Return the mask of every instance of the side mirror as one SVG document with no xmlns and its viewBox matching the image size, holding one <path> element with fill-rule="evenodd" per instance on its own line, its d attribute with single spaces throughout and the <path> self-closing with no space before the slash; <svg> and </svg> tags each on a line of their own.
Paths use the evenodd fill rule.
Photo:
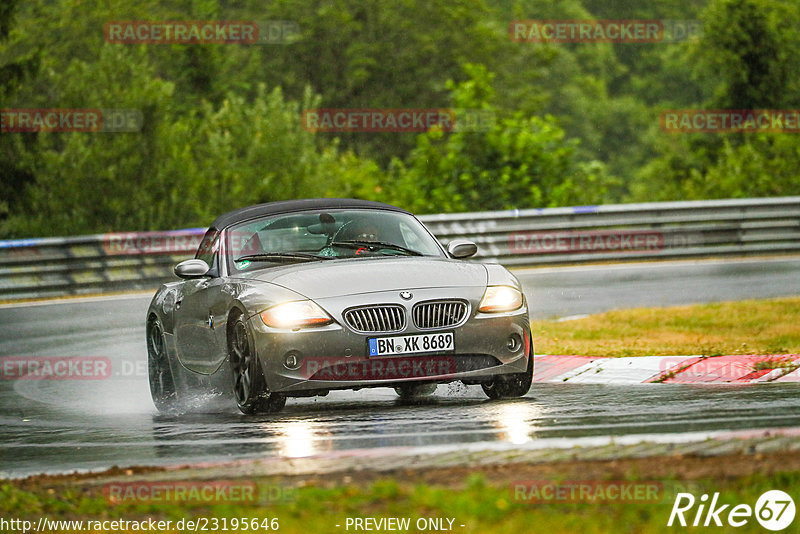
<svg viewBox="0 0 800 534">
<path fill-rule="evenodd" d="M 463 239 L 456 239 L 447 244 L 447 250 L 451 257 L 458 259 L 462 259 L 470 257 L 477 253 L 477 245 L 470 241 Z"/>
<path fill-rule="evenodd" d="M 204 260 L 198 259 L 191 259 L 180 262 L 176 265 L 173 272 L 179 277 L 183 279 L 191 279 L 200 278 L 206 275 L 210 268 Z"/>
</svg>

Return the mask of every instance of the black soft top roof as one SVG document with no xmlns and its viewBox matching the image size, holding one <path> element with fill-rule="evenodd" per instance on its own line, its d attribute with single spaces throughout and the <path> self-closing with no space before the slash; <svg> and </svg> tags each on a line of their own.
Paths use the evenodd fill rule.
<svg viewBox="0 0 800 534">
<path fill-rule="evenodd" d="M 380 209 L 404 213 L 410 213 L 405 210 L 391 205 L 379 202 L 355 199 L 322 198 L 320 199 L 309 199 L 282 201 L 268 203 L 250 206 L 231 211 L 221 215 L 212 223 L 211 227 L 221 230 L 233 224 L 272 215 L 300 211 L 323 209 L 354 209 L 363 208 Z"/>
</svg>

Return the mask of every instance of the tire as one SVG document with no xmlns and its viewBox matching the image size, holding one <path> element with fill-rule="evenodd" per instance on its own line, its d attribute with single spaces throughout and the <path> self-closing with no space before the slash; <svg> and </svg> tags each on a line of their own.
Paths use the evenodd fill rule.
<svg viewBox="0 0 800 534">
<path fill-rule="evenodd" d="M 228 337 L 228 350 L 232 374 L 232 380 L 233 390 L 239 410 L 245 414 L 251 414 L 280 411 L 286 403 L 286 396 L 269 392 L 248 328 L 240 315 L 231 326 Z"/>
<path fill-rule="evenodd" d="M 526 371 L 522 373 L 519 373 L 495 376 L 491 381 L 481 384 L 483 391 L 490 399 L 513 398 L 524 396 L 531 389 L 533 374 L 533 355 L 531 352 Z"/>
<path fill-rule="evenodd" d="M 151 397 L 156 408 L 161 412 L 168 413 L 175 412 L 178 408 L 178 397 L 166 347 L 163 325 L 158 317 L 152 317 L 147 324 L 148 375 Z"/>
<path fill-rule="evenodd" d="M 397 394 L 403 399 L 410 399 L 428 396 L 432 395 L 435 391 L 438 385 L 434 383 L 426 383 L 424 384 L 410 384 L 399 386 L 394 388 Z"/>
</svg>

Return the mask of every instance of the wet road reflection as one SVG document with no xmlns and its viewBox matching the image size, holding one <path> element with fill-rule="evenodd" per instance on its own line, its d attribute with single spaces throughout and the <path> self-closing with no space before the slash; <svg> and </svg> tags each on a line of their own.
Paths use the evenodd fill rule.
<svg viewBox="0 0 800 534">
<path fill-rule="evenodd" d="M 0 380 L 0 474 L 7 476 L 125 466 L 227 461 L 248 458 L 299 458 L 347 450 L 368 449 L 379 455 L 393 447 L 467 446 L 482 443 L 504 443 L 527 446 L 544 439 L 572 440 L 583 437 L 800 426 L 800 399 L 796 384 L 767 384 L 740 386 L 537 384 L 526 398 L 490 403 L 477 386 L 441 385 L 433 397 L 412 402 L 401 401 L 391 389 L 333 392 L 325 398 L 290 399 L 283 413 L 246 418 L 230 402 L 197 395 L 193 412 L 177 416 L 157 415 L 148 395 L 143 317 L 150 297 L 130 296 L 96 300 L 0 309 L 0 356 L 90 356 L 107 358 L 113 363 L 111 375 L 102 380 Z M 657 305 L 800 293 L 800 259 L 784 259 L 775 261 L 641 266 L 598 266 L 578 269 L 527 271 L 521 276 L 532 307 L 532 315 L 537 317 L 593 312 L 625 305 Z"/>
<path fill-rule="evenodd" d="M 580 437 L 800 426 L 800 399 L 793 384 L 765 384 L 741 387 L 719 386 L 715 387 L 649 384 L 638 386 L 539 384 L 526 398 L 499 402 L 487 401 L 478 387 L 456 388 L 440 386 L 435 396 L 416 403 L 399 400 L 391 389 L 331 393 L 327 398 L 290 400 L 283 413 L 250 417 L 231 411 L 212 413 L 190 413 L 179 416 L 158 415 L 145 404 L 140 412 L 114 415 L 84 412 L 81 407 L 63 403 L 50 408 L 40 403 L 20 406 L 0 418 L 3 428 L 3 472 L 7 475 L 79 469 L 95 469 L 116 465 L 159 465 L 189 462 L 222 462 L 236 459 L 277 457 L 298 458 L 345 450 L 464 445 L 486 442 L 524 445 L 541 438 L 569 440 Z M 11 392 L 4 390 L 0 399 L 4 406 L 9 406 Z"/>
</svg>

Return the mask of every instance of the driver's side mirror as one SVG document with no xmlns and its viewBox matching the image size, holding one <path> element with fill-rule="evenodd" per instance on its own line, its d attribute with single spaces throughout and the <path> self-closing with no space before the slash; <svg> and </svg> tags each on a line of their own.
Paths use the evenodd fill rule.
<svg viewBox="0 0 800 534">
<path fill-rule="evenodd" d="M 191 279 L 200 278 L 206 276 L 210 268 L 204 260 L 198 259 L 188 259 L 177 264 L 174 269 L 174 273 L 179 277 L 183 279 Z"/>
<path fill-rule="evenodd" d="M 447 244 L 447 250 L 451 257 L 458 259 L 462 259 L 470 257 L 477 253 L 477 245 L 473 242 L 463 239 L 456 239 Z"/>
</svg>

